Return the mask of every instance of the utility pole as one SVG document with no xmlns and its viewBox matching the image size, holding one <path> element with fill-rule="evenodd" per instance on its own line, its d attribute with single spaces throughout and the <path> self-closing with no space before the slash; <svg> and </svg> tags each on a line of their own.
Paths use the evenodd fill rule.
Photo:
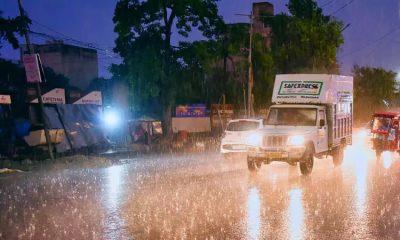
<svg viewBox="0 0 400 240">
<path fill-rule="evenodd" d="M 44 106 L 42 98 L 40 83 L 36 81 L 36 89 L 38 100 L 41 116 L 43 123 L 46 141 L 47 143 L 49 153 L 51 160 L 54 160 L 53 149 L 51 142 L 50 134 L 45 122 Z M 26 44 L 28 51 L 30 54 L 34 54 L 34 50 L 31 45 L 28 31 L 25 31 L 24 36 Z M 26 17 L 25 12 L 22 6 L 21 0 L 18 0 L 18 2 L 19 10 L 21 18 Z"/>
<path fill-rule="evenodd" d="M 249 33 L 250 37 L 249 42 L 249 47 L 248 62 L 249 68 L 248 72 L 247 95 L 247 110 L 245 106 L 245 110 L 246 112 L 248 117 L 250 117 L 254 116 L 254 97 L 253 93 L 254 83 L 254 73 L 253 69 L 252 60 L 253 35 L 254 35 L 253 31 L 254 20 L 257 19 L 272 18 L 275 16 L 254 16 L 253 10 L 250 15 L 246 14 L 236 14 L 234 15 L 249 17 L 250 21 L 250 28 Z"/>
<path fill-rule="evenodd" d="M 250 21 L 249 34 L 249 47 L 248 52 L 249 50 L 248 59 L 248 63 L 249 67 L 248 72 L 247 93 L 247 103 L 245 109 L 247 117 L 249 117 L 253 116 L 254 111 L 253 104 L 253 95 L 254 79 L 252 61 L 252 55 L 253 35 L 253 26 L 254 16 L 252 11 L 250 15 L 246 14 L 234 14 L 236 15 L 249 17 Z"/>
<path fill-rule="evenodd" d="M 248 63 L 249 65 L 248 76 L 248 80 L 247 99 L 247 108 L 248 114 L 247 112 L 248 117 L 251 117 L 253 114 L 253 99 L 252 101 L 253 93 L 254 79 L 253 75 L 252 56 L 252 52 L 253 32 L 253 22 L 254 18 L 253 16 L 253 12 L 251 12 L 250 19 L 250 31 L 249 36 L 250 34 L 249 45 Z"/>
</svg>

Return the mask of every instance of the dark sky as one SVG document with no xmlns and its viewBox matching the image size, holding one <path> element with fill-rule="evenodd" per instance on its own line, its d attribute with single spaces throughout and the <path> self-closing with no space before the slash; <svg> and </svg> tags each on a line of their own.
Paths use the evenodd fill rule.
<svg viewBox="0 0 400 240">
<path fill-rule="evenodd" d="M 396 71 L 400 71 L 400 41 L 399 0 L 318 0 L 326 13 L 332 14 L 345 23 L 350 23 L 352 25 L 344 31 L 345 43 L 338 55 L 342 73 L 349 74 L 353 64 L 376 66 L 382 67 Z M 25 0 L 24 5 L 33 21 L 32 30 L 63 38 L 70 38 L 87 43 L 91 43 L 104 50 L 111 50 L 114 45 L 115 34 L 113 30 L 113 24 L 112 20 L 114 8 L 117 0 Z M 227 22 L 233 22 L 248 21 L 243 17 L 234 15 L 238 13 L 249 13 L 253 2 L 260 2 L 249 0 L 223 0 L 219 1 L 220 13 Z M 102 51 L 99 55 L 100 75 L 108 76 L 107 66 L 112 62 L 119 61 L 113 54 Z M 17 0 L 0 0 L 0 9 L 5 17 L 18 15 Z M 3 58 L 17 59 L 19 53 L 4 43 L 0 53 Z M 285 6 L 287 1 L 274 0 L 269 2 L 275 4 L 275 14 L 287 10 Z M 34 36 L 32 41 L 37 42 L 43 41 L 43 37 Z"/>
</svg>

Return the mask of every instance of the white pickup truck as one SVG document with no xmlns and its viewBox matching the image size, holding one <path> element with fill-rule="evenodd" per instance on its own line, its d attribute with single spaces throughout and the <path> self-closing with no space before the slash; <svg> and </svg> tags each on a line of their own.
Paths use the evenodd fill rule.
<svg viewBox="0 0 400 240">
<path fill-rule="evenodd" d="M 259 130 L 248 137 L 247 142 L 251 146 L 248 150 L 247 162 L 249 171 L 257 171 L 263 163 L 268 164 L 274 161 L 282 161 L 294 165 L 299 162 L 301 173 L 305 175 L 311 174 L 314 163 L 314 157 L 321 158 L 328 155 L 332 156 L 334 165 L 339 166 L 343 160 L 343 152 L 346 145 L 352 144 L 353 106 L 353 77 L 345 76 L 318 74 L 291 74 L 289 75 L 277 75 L 276 77 L 272 99 L 273 105 L 271 106 L 263 129 Z"/>
</svg>

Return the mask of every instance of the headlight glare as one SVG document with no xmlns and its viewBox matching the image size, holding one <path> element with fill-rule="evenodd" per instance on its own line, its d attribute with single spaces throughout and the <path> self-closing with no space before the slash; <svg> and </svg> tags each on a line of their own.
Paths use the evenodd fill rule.
<svg viewBox="0 0 400 240">
<path fill-rule="evenodd" d="M 304 145 L 305 141 L 304 136 L 298 135 L 293 135 L 295 136 L 290 136 L 288 139 L 288 145 L 295 146 L 299 146 Z"/>
<path fill-rule="evenodd" d="M 103 114 L 103 122 L 104 126 L 108 129 L 114 129 L 119 127 L 121 123 L 120 111 L 119 113 L 116 109 L 105 109 L 104 113 Z"/>
<path fill-rule="evenodd" d="M 254 133 L 250 134 L 247 138 L 247 141 L 246 141 L 248 145 L 253 146 L 261 146 L 262 142 L 262 134 L 258 133 Z"/>
</svg>

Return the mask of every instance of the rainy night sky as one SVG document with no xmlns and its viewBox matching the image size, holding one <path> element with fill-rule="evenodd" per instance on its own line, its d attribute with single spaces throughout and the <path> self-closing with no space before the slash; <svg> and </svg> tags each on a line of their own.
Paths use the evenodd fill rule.
<svg viewBox="0 0 400 240">
<path fill-rule="evenodd" d="M 400 1 L 396 0 L 318 0 L 319 4 L 327 14 L 332 14 L 345 23 L 352 25 L 344 31 L 345 43 L 338 55 L 342 73 L 346 74 L 350 73 L 353 64 L 383 67 L 400 73 L 400 60 L 399 56 L 400 48 Z M 113 31 L 113 24 L 112 19 L 115 5 L 118 0 L 56 0 L 39 0 L 31 1 L 25 0 L 24 5 L 33 21 L 32 30 L 59 38 L 69 38 L 92 44 L 110 52 L 113 47 L 116 35 Z M 260 2 L 249 0 L 221 0 L 219 3 L 220 13 L 228 23 L 237 22 L 246 22 L 246 18 L 234 14 L 239 13 L 249 13 L 253 2 Z M 105 53 L 99 53 L 100 76 L 109 76 L 107 68 L 111 63 L 119 61 L 117 56 Z M 0 9 L 5 17 L 18 15 L 17 0 L 0 0 Z M 1 57 L 9 59 L 17 59 L 20 54 L 5 43 L 0 51 Z M 286 1 L 270 0 L 275 6 L 275 14 L 286 10 Z M 43 36 L 32 36 L 34 44 L 46 41 Z M 194 40 L 199 38 L 199 34 L 193 34 L 189 39 Z"/>
</svg>

